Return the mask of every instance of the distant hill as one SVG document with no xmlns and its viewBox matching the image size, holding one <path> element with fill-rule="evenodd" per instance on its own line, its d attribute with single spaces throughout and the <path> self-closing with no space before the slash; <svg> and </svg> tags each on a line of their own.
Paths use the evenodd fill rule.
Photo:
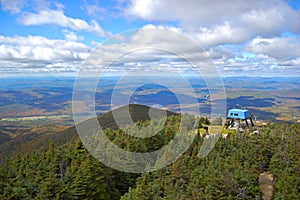
<svg viewBox="0 0 300 200">
<path fill-rule="evenodd" d="M 164 115 L 165 112 L 167 116 L 178 115 L 180 114 L 173 112 L 165 110 L 154 108 L 148 106 L 137 104 L 131 104 L 127 105 L 106 113 L 102 115 L 98 116 L 98 119 L 99 123 L 103 129 L 108 129 L 106 128 L 114 129 L 114 130 L 119 128 L 116 122 L 115 121 L 113 114 L 113 112 L 115 116 L 119 116 L 122 120 L 122 124 L 129 124 L 130 122 L 126 112 L 127 111 L 129 110 L 130 117 L 133 122 L 150 120 L 149 112 L 151 108 L 151 112 L 155 119 L 157 119 Z"/>
<path fill-rule="evenodd" d="M 33 128 L 25 132 L 20 134 L 14 138 L 12 138 L 0 144 L 0 156 L 8 156 L 16 154 L 24 154 L 31 153 L 35 151 L 45 151 L 50 141 L 56 145 L 62 145 L 74 141 L 78 138 L 74 127 L 69 128 L 61 126 L 40 126 L 42 127 Z"/>
<path fill-rule="evenodd" d="M 0 152 L 0 156 L 6 155 L 30 153 L 34 151 L 44 151 L 48 147 L 48 143 L 51 142 L 57 145 L 63 145 L 69 142 L 77 141 L 78 137 L 77 132 L 75 126 L 71 127 L 53 126 L 40 126 L 42 127 L 32 128 L 32 129 L 20 134 L 16 137 L 12 139 L 7 137 L 10 135 L 0 133 Z M 158 118 L 164 114 L 165 112 L 167 116 L 174 115 L 178 115 L 178 113 L 163 110 L 143 105 L 135 104 L 130 104 L 106 113 L 97 117 L 97 118 L 103 130 L 109 128 L 115 130 L 119 128 L 114 119 L 113 114 L 117 116 L 122 116 L 128 109 L 133 122 L 150 120 L 149 112 L 151 108 L 152 116 Z M 128 120 L 128 117 L 124 116 L 125 120 L 121 122 L 126 124 Z"/>
</svg>

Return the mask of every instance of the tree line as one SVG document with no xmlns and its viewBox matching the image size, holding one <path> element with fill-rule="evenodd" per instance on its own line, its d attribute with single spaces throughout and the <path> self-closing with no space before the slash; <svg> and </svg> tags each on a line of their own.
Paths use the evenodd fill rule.
<svg viewBox="0 0 300 200">
<path fill-rule="evenodd" d="M 194 141 L 187 151 L 174 163 L 160 170 L 148 173 L 140 174 L 127 173 L 114 170 L 103 165 L 89 153 L 79 139 L 74 143 L 68 143 L 63 145 L 49 144 L 46 151 L 38 151 L 20 156 L 16 155 L 11 157 L 1 158 L 0 171 L 0 199 L 121 199 L 125 200 L 156 199 L 263 199 L 258 182 L 259 175 L 264 172 L 270 172 L 274 178 L 273 189 L 273 199 L 296 199 L 300 196 L 299 192 L 300 184 L 300 124 L 290 124 L 270 123 L 258 134 L 251 136 L 247 133 L 229 135 L 226 139 L 220 138 L 211 152 L 205 157 L 200 159 L 198 154 L 204 139 L 195 137 Z M 144 139 L 135 139 L 121 130 L 106 129 L 105 133 L 111 141 L 127 150 L 140 152 L 151 151 L 160 148 L 171 140 L 177 132 L 180 122 L 180 116 L 170 116 L 161 132 L 150 140 Z M 149 121 L 138 122 L 138 126 L 147 126 Z"/>
</svg>

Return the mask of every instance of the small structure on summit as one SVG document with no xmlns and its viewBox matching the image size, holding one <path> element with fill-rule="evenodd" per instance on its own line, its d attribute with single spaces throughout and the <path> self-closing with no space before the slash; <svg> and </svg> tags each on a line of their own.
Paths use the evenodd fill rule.
<svg viewBox="0 0 300 200">
<path fill-rule="evenodd" d="M 242 109 L 231 109 L 228 111 L 227 120 L 227 127 L 225 128 L 230 128 L 236 125 L 238 130 L 241 126 L 243 121 L 244 122 L 246 123 L 246 127 L 244 128 L 248 127 L 249 129 L 249 121 L 251 126 L 254 126 L 253 119 L 252 121 L 251 115 L 249 111 L 250 110 Z"/>
</svg>

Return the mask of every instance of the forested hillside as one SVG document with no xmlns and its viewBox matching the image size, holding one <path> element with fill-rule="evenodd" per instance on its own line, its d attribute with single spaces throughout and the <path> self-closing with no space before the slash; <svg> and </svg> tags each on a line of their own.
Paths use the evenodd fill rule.
<svg viewBox="0 0 300 200">
<path fill-rule="evenodd" d="M 33 151 L 22 156 L 14 155 L 2 158 L 3 161 L 0 166 L 0 199 L 121 199 L 125 200 L 134 199 L 256 199 L 262 199 L 262 194 L 258 183 L 259 175 L 264 172 L 268 172 L 274 177 L 273 188 L 273 199 L 298 199 L 300 194 L 300 124 L 283 124 L 271 123 L 262 130 L 260 134 L 249 136 L 249 133 L 230 135 L 226 139 L 220 138 L 215 147 L 203 160 L 198 157 L 199 150 L 204 139 L 196 137 L 187 152 L 173 164 L 163 169 L 154 172 L 141 174 L 133 174 L 121 172 L 106 167 L 89 154 L 80 140 L 75 141 L 60 145 L 49 143 L 46 151 Z M 180 122 L 180 116 L 169 116 L 164 129 L 158 136 L 149 140 L 133 140 L 131 136 L 126 136 L 122 131 L 109 129 L 105 132 L 111 141 L 131 151 L 150 151 L 159 148 L 173 138 Z M 146 126 L 150 121 L 143 122 L 139 121 L 139 125 Z"/>
<path fill-rule="evenodd" d="M 300 139 L 300 125 L 276 124 L 269 124 L 261 134 L 250 136 L 245 134 L 237 135 L 231 135 L 225 139 L 220 139 L 213 150 L 206 158 L 199 159 L 197 155 L 203 140 L 195 141 L 192 146 L 186 154 L 169 167 L 159 171 L 142 175 L 138 180 L 136 186 L 129 189 L 129 192 L 122 197 L 123 200 L 136 199 L 261 199 L 262 194 L 259 187 L 258 180 L 261 173 L 266 172 L 271 173 L 274 178 L 273 188 L 273 199 L 298 199 L 300 194 L 300 147 L 299 143 Z"/>
</svg>

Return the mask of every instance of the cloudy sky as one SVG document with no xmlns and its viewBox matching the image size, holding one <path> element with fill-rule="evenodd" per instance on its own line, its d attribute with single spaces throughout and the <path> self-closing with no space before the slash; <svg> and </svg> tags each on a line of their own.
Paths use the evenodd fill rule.
<svg viewBox="0 0 300 200">
<path fill-rule="evenodd" d="M 162 34 L 158 37 L 150 34 L 147 28 L 170 30 L 182 35 L 197 43 L 209 56 L 212 62 L 222 76 L 250 75 L 255 76 L 300 76 L 300 0 L 254 0 L 250 1 L 238 0 L 147 0 L 86 0 L 70 1 L 24 0 L 0 0 L 0 76 L 27 74 L 75 74 L 90 55 L 102 43 L 117 34 L 133 29 L 137 30 L 126 35 L 131 40 L 125 44 L 138 47 L 142 44 L 168 41 L 166 49 L 175 51 L 187 45 L 181 40 L 170 40 L 167 35 Z M 123 63 L 122 68 L 135 65 L 141 68 L 150 63 L 162 67 L 168 65 L 165 59 L 157 59 L 154 63 L 150 56 L 156 57 L 158 52 L 152 53 L 148 57 L 149 52 L 141 51 L 132 56 L 136 58 L 131 60 L 121 59 Z M 124 46 L 122 42 L 106 45 L 103 55 L 110 54 L 118 55 Z M 167 55 L 172 66 L 182 67 L 183 63 Z M 200 55 L 204 51 L 194 48 L 190 55 Z"/>
</svg>

